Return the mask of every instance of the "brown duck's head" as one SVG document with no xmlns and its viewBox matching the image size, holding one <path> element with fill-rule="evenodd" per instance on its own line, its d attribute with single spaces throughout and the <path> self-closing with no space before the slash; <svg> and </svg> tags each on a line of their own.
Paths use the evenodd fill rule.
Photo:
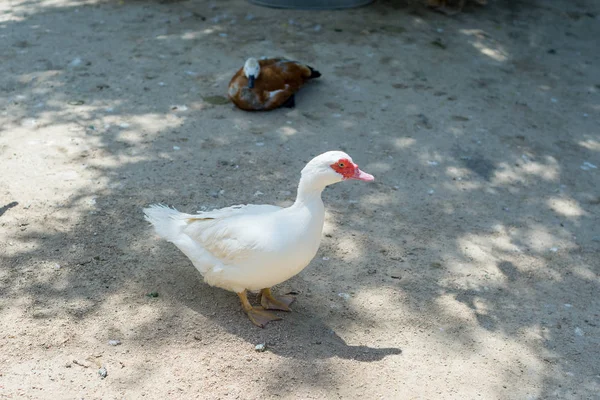
<svg viewBox="0 0 600 400">
<path fill-rule="evenodd" d="M 245 62 L 244 67 L 244 73 L 248 80 L 248 87 L 253 89 L 255 80 L 257 79 L 260 73 L 260 66 L 258 62 L 255 58 L 251 57 Z"/>
</svg>

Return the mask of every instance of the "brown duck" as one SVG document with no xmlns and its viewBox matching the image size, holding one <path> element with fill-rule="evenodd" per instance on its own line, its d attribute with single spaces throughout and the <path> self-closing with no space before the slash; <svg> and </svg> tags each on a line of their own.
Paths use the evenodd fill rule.
<svg viewBox="0 0 600 400">
<path fill-rule="evenodd" d="M 266 111 L 281 107 L 295 107 L 295 94 L 307 80 L 320 77 L 320 73 L 309 66 L 297 62 L 279 58 L 263 59 L 259 61 L 254 58 L 249 58 L 245 63 L 244 67 L 237 71 L 229 83 L 228 95 L 235 105 L 241 109 L 248 111 Z"/>
</svg>

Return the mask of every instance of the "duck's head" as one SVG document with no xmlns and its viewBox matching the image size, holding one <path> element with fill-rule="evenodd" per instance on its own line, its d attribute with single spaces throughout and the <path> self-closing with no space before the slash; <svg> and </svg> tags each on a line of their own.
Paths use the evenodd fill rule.
<svg viewBox="0 0 600 400">
<path fill-rule="evenodd" d="M 256 59 L 251 57 L 245 62 L 244 67 L 244 73 L 248 80 L 248 87 L 253 89 L 255 80 L 257 79 L 260 73 L 260 67 L 259 63 Z"/>
<path fill-rule="evenodd" d="M 374 180 L 373 176 L 359 169 L 358 165 L 354 163 L 349 155 L 341 151 L 329 151 L 314 158 L 306 165 L 302 171 L 302 178 L 310 178 L 314 183 L 318 183 L 324 187 L 341 181 L 354 179 L 368 182 Z"/>
</svg>

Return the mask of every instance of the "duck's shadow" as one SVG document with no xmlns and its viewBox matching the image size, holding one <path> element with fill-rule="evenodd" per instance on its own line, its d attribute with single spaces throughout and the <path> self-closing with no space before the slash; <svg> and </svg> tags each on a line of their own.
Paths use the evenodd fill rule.
<svg viewBox="0 0 600 400">
<path fill-rule="evenodd" d="M 208 286 L 201 281 L 199 275 L 193 274 L 198 284 L 187 284 L 186 290 L 196 292 L 194 297 L 173 293 L 177 300 L 190 309 L 217 324 L 228 332 L 241 338 L 252 347 L 265 342 L 267 350 L 280 356 L 299 359 L 324 359 L 336 357 L 364 362 L 378 361 L 389 355 L 399 355 L 403 351 L 398 348 L 376 348 L 363 345 L 349 345 L 324 321 L 324 317 L 318 314 L 323 310 L 313 306 L 318 300 L 313 297 L 307 297 L 300 294 L 292 305 L 293 312 L 275 312 L 284 319 L 269 324 L 263 329 L 253 325 L 244 313 L 235 294 L 224 290 Z M 340 311 L 340 316 L 332 316 L 331 321 L 343 318 Z M 186 274 L 193 275 L 186 267 Z M 192 282 L 186 278 L 183 282 Z M 356 317 L 352 322 L 356 325 Z M 172 286 L 171 290 L 178 290 Z M 334 324 L 340 326 L 339 322 Z"/>
</svg>

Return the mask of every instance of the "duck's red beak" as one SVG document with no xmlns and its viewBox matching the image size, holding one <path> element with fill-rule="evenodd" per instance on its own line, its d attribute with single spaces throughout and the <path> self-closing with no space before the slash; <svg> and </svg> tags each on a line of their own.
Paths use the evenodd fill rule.
<svg viewBox="0 0 600 400">
<path fill-rule="evenodd" d="M 358 165 L 354 164 L 355 169 L 354 170 L 354 175 L 350 177 L 349 178 L 349 179 L 353 179 L 370 182 L 370 181 L 374 181 L 374 176 L 359 169 Z"/>
</svg>

